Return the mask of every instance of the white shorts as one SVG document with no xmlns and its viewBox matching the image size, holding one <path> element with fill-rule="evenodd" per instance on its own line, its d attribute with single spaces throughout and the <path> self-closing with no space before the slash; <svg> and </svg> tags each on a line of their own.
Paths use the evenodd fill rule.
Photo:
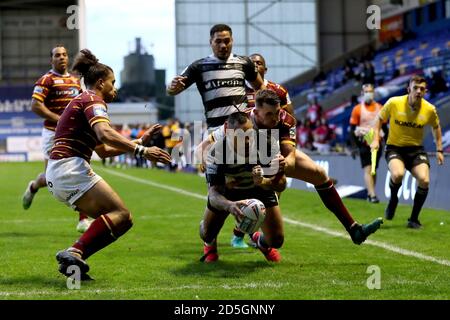
<svg viewBox="0 0 450 320">
<path fill-rule="evenodd" d="M 48 160 L 53 146 L 55 134 L 55 131 L 52 131 L 44 127 L 42 131 L 42 151 L 46 160 Z"/>
<path fill-rule="evenodd" d="M 76 209 L 74 203 L 97 183 L 103 178 L 95 174 L 87 161 L 79 157 L 71 157 L 58 160 L 49 160 L 46 172 L 47 188 L 54 197 L 74 209 Z"/>
</svg>

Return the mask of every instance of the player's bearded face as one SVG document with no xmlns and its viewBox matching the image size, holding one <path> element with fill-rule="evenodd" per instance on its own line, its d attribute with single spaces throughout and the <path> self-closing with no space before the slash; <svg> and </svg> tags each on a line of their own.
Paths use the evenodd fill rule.
<svg viewBox="0 0 450 320">
<path fill-rule="evenodd" d="M 216 32 L 212 38 L 210 40 L 211 47 L 214 54 L 217 58 L 224 60 L 228 58 L 231 53 L 233 40 L 229 32 L 227 31 L 222 31 L 220 32 Z"/>
<path fill-rule="evenodd" d="M 279 114 L 281 109 L 279 105 L 275 107 L 264 104 L 262 107 L 260 106 L 256 108 L 254 112 L 256 121 L 259 127 L 267 129 L 271 129 L 273 128 L 278 124 L 279 120 Z"/>
<path fill-rule="evenodd" d="M 109 102 L 111 102 L 116 98 L 117 94 L 117 89 L 114 87 L 115 81 L 114 73 L 110 72 L 108 76 L 103 81 L 103 87 L 101 91 L 102 91 L 104 101 L 108 103 Z"/>
<path fill-rule="evenodd" d="M 57 47 L 53 49 L 52 53 L 53 53 L 51 61 L 53 69 L 60 73 L 65 73 L 67 69 L 68 65 L 68 57 L 66 49 L 63 47 Z"/>
</svg>

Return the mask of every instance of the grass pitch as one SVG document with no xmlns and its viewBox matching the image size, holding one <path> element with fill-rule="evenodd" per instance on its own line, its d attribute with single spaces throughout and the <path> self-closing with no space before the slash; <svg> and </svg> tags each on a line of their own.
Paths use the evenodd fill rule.
<svg viewBox="0 0 450 320">
<path fill-rule="evenodd" d="M 0 194 L 1 212 L 0 235 L 1 250 L 0 299 L 275 299 L 450 299 L 450 212 L 425 208 L 420 216 L 424 230 L 408 230 L 404 225 L 412 207 L 399 205 L 395 219 L 384 223 L 379 231 L 370 237 L 373 242 L 357 246 L 342 236 L 345 232 L 334 215 L 326 210 L 317 194 L 288 189 L 281 197 L 281 208 L 284 216 L 289 219 L 285 224 L 285 244 L 281 250 L 282 262 L 278 264 L 267 263 L 260 251 L 253 249 L 232 249 L 229 243 L 233 222 L 230 216 L 219 237 L 219 261 L 211 265 L 200 263 L 202 243 L 198 235 L 198 227 L 205 205 L 206 186 L 203 178 L 194 175 L 142 169 L 105 169 L 97 164 L 93 167 L 120 195 L 134 216 L 134 227 L 115 243 L 89 258 L 90 274 L 96 281 L 82 283 L 80 290 L 68 290 L 65 278 L 57 272 L 56 252 L 71 245 L 79 236 L 75 229 L 78 215 L 63 204 L 56 201 L 45 188 L 39 191 L 30 209 L 25 212 L 21 206 L 21 196 L 28 182 L 42 170 L 42 163 L 1 163 L 0 168 Z M 369 204 L 363 201 L 347 199 L 345 204 L 359 222 L 368 222 L 383 214 L 385 204 Z M 366 284 L 371 274 L 367 273 L 368 267 L 374 265 L 380 268 L 381 289 L 369 290 Z"/>
</svg>

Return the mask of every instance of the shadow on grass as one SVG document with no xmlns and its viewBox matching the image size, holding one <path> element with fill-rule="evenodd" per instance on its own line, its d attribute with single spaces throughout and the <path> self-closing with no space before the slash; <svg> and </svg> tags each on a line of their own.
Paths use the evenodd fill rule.
<svg viewBox="0 0 450 320">
<path fill-rule="evenodd" d="M 4 278 L 0 279 L 0 286 L 11 286 L 16 289 L 19 288 L 26 296 L 26 288 L 29 287 L 35 288 L 43 286 L 47 289 L 51 286 L 51 289 L 67 289 L 66 283 L 66 279 L 62 276 L 61 277 L 55 276 L 49 276 L 32 275 L 28 276 L 16 277 L 8 278 Z"/>
<path fill-rule="evenodd" d="M 406 222 L 404 223 L 397 223 L 387 222 L 385 221 L 381 227 L 380 230 L 386 229 L 390 229 L 394 230 L 396 229 L 407 230 L 406 226 Z"/>
<path fill-rule="evenodd" d="M 41 237 L 48 237 L 48 233 L 27 232 L 26 232 L 0 232 L 0 238 L 22 238 Z"/>
<path fill-rule="evenodd" d="M 205 263 L 198 260 L 196 261 L 190 261 L 181 267 L 171 270 L 171 273 L 177 276 L 203 276 L 215 278 L 222 278 L 238 279 L 243 277 L 247 277 L 248 274 L 263 269 L 273 268 L 277 266 L 264 260 L 258 261 L 235 261 L 219 260 L 214 263 Z"/>
</svg>

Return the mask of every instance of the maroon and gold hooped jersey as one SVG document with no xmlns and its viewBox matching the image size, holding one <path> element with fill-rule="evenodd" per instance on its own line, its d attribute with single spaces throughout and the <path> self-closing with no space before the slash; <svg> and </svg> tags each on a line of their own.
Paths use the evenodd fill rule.
<svg viewBox="0 0 450 320">
<path fill-rule="evenodd" d="M 281 85 L 266 79 L 265 78 L 264 82 L 266 89 L 274 91 L 276 93 L 280 100 L 280 105 L 283 110 L 286 106 L 286 105 L 291 103 L 291 102 L 287 89 L 285 88 Z M 246 107 L 251 108 L 255 107 L 255 101 L 256 91 L 252 88 L 250 87 L 248 83 L 246 83 L 246 91 L 248 103 Z"/>
<path fill-rule="evenodd" d="M 81 90 L 80 82 L 79 78 L 72 74 L 62 75 L 52 70 L 51 70 L 36 81 L 33 92 L 32 98 L 33 98 L 41 102 L 52 112 L 61 115 L 68 104 L 75 97 L 80 94 Z M 56 127 L 56 123 L 46 119 L 44 122 L 44 127 L 55 132 Z"/>
<path fill-rule="evenodd" d="M 51 152 L 50 159 L 61 159 L 71 157 L 80 157 L 89 162 L 93 152 L 96 146 L 102 144 L 97 137 L 93 127 L 97 122 L 110 122 L 107 110 L 107 106 L 103 99 L 98 96 L 92 91 L 88 90 L 75 97 L 68 105 L 64 111 L 57 125 L 54 141 L 54 145 Z"/>
</svg>

